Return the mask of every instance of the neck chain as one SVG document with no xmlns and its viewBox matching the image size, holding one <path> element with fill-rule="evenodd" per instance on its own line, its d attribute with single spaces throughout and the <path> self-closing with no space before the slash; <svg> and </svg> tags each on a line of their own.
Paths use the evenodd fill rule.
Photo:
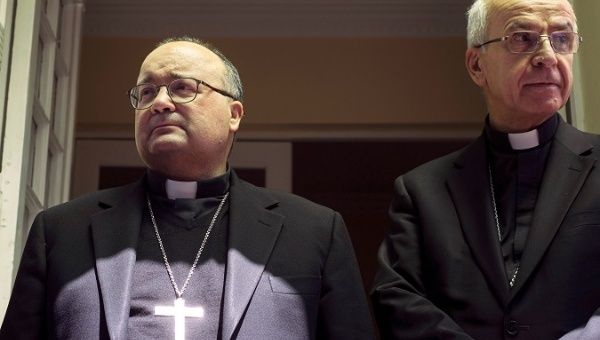
<svg viewBox="0 0 600 340">
<path fill-rule="evenodd" d="M 186 289 L 190 279 L 196 267 L 212 229 L 223 206 L 230 192 L 227 192 L 221 200 L 211 220 L 195 258 L 182 287 L 180 290 L 176 282 L 170 265 L 168 261 L 166 252 L 162 240 L 160 236 L 150 200 L 149 194 L 146 195 L 148 207 L 152 223 L 159 245 L 166 269 L 177 298 L 180 299 Z"/>
<path fill-rule="evenodd" d="M 497 206 L 495 198 L 495 193 L 492 173 L 490 164 L 488 162 L 488 169 L 490 184 L 491 198 L 493 210 L 496 226 L 497 234 L 499 243 L 501 244 L 502 238 L 502 233 L 498 215 Z M 518 262 L 514 273 L 509 281 L 509 285 L 511 288 L 513 287 L 518 273 L 520 268 L 520 264 Z"/>
</svg>

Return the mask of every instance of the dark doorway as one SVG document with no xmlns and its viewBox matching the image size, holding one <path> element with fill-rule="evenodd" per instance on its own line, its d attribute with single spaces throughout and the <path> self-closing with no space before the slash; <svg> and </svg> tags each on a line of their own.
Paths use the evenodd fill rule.
<svg viewBox="0 0 600 340">
<path fill-rule="evenodd" d="M 387 211 L 392 197 L 393 183 L 395 178 L 421 164 L 465 146 L 469 140 L 436 140 L 431 141 L 363 142 L 298 142 L 293 144 L 293 189 L 294 193 L 331 208 L 341 213 L 345 221 L 353 243 L 366 289 L 370 289 L 376 270 L 376 253 L 389 226 Z"/>
</svg>

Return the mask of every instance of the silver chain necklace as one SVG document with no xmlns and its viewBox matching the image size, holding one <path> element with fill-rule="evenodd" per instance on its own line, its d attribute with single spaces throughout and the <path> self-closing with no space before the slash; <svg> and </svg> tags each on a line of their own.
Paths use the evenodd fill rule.
<svg viewBox="0 0 600 340">
<path fill-rule="evenodd" d="M 182 287 L 180 290 L 176 282 L 170 265 L 167 256 L 162 240 L 160 236 L 150 200 L 149 194 L 146 195 L 148 207 L 152 223 L 159 245 L 165 266 L 171 282 L 176 294 L 177 299 L 180 299 L 186 289 L 196 267 L 212 229 L 213 228 L 219 214 L 222 209 L 229 194 L 228 191 L 221 200 L 212 218 L 195 258 Z"/>
<path fill-rule="evenodd" d="M 491 168 L 490 164 L 488 162 L 488 170 L 490 182 L 490 187 L 492 204 L 497 231 L 498 238 L 500 245 L 502 238 L 501 227 L 499 221 L 496 202 L 495 197 L 495 193 Z M 513 287 L 518 273 L 520 268 L 520 264 L 518 262 L 514 273 L 509 281 L 509 285 L 511 288 Z"/>
</svg>

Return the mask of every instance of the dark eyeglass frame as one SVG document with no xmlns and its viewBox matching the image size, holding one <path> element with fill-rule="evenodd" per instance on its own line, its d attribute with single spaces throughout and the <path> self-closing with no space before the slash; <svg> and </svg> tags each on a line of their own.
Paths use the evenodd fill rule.
<svg viewBox="0 0 600 340">
<path fill-rule="evenodd" d="M 547 35 L 539 33 L 535 31 L 528 31 L 524 30 L 522 31 L 517 31 L 513 32 L 508 35 L 501 37 L 489 40 L 483 43 L 473 46 L 476 48 L 480 48 L 488 44 L 505 41 L 514 36 L 518 34 L 529 33 L 535 34 L 533 35 L 538 37 L 535 44 L 530 50 L 524 51 L 514 51 L 509 48 L 510 44 L 504 44 L 511 53 L 520 54 L 529 54 L 534 53 L 539 48 L 542 38 L 547 37 L 554 52 L 560 54 L 575 54 L 578 50 L 580 45 L 583 41 L 583 37 L 579 33 L 571 31 L 556 31 L 551 33 Z M 574 41 L 574 46 L 573 51 L 569 52 L 562 52 L 557 50 L 553 41 L 559 34 L 563 34 L 565 33 L 573 34 L 576 37 Z"/>
<path fill-rule="evenodd" d="M 175 79 L 167 84 L 162 84 L 158 85 L 151 83 L 141 83 L 134 86 L 127 91 L 127 94 L 134 109 L 139 110 L 143 110 L 148 108 L 152 106 L 159 92 L 161 87 L 165 87 L 167 89 L 167 93 L 170 99 L 175 103 L 179 104 L 183 104 L 188 103 L 196 99 L 198 93 L 199 87 L 201 84 L 222 95 L 230 98 L 234 100 L 238 100 L 235 96 L 224 90 L 215 87 L 202 80 L 197 79 L 192 77 L 184 77 Z M 192 80 L 196 82 L 196 89 L 192 98 L 188 100 L 176 100 L 172 94 L 170 88 L 172 84 L 178 81 L 187 79 Z M 133 102 L 138 100 L 133 94 L 133 90 L 143 85 L 151 85 L 156 87 L 156 93 L 154 97 L 149 103 L 149 105 L 144 107 L 136 107 Z"/>
</svg>

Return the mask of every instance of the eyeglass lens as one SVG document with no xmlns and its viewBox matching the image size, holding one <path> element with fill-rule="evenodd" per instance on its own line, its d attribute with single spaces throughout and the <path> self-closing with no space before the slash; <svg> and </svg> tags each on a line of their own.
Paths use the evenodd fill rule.
<svg viewBox="0 0 600 340">
<path fill-rule="evenodd" d="M 168 94 L 175 103 L 184 103 L 193 100 L 196 96 L 198 88 L 198 83 L 193 79 L 184 78 L 180 79 L 177 79 L 171 82 L 167 87 Z M 152 103 L 158 94 L 160 89 L 164 85 L 158 86 L 156 84 L 140 84 L 131 89 L 130 96 L 131 103 L 134 107 L 139 109 L 148 107 L 152 105 Z"/>
<path fill-rule="evenodd" d="M 526 53 L 535 51 L 543 37 L 547 35 L 541 35 L 537 32 L 531 31 L 521 31 L 519 32 L 515 32 L 510 35 L 508 39 L 508 44 L 509 50 L 515 53 Z M 578 46 L 578 35 L 574 32 L 566 31 L 552 32 L 548 37 L 553 49 L 556 53 L 576 53 Z"/>
</svg>

